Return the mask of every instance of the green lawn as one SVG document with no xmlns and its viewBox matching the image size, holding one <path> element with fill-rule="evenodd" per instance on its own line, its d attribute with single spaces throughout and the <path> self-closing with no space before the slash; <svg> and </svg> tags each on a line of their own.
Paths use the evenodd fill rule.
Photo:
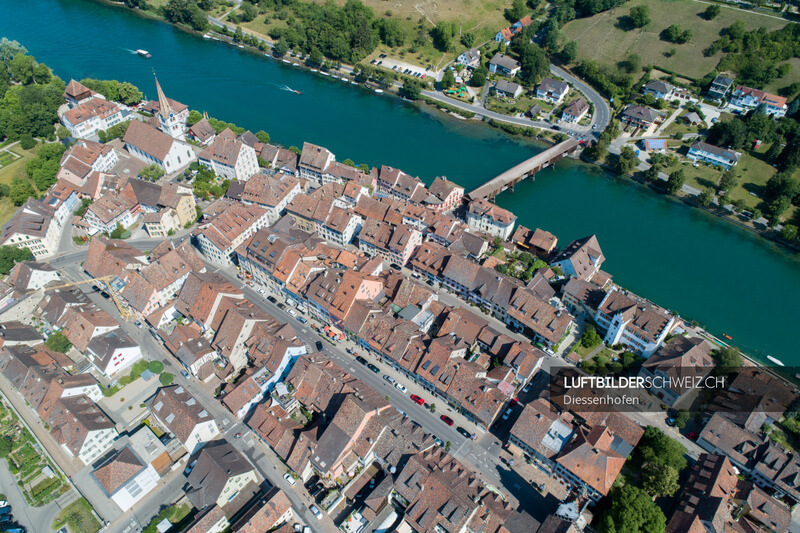
<svg viewBox="0 0 800 533">
<path fill-rule="evenodd" d="M 71 533 L 95 533 L 100 530 L 101 525 L 94 516 L 91 511 L 91 506 L 85 498 L 81 498 L 61 511 L 55 520 L 52 525 L 52 529 L 56 530 L 67 524 Z"/>
<path fill-rule="evenodd" d="M 500 113 L 513 116 L 514 115 L 527 112 L 534 104 L 541 103 L 541 101 L 531 97 L 525 96 L 521 96 L 515 100 L 503 98 L 498 98 L 493 95 L 488 97 L 485 104 L 487 109 Z"/>
<path fill-rule="evenodd" d="M 614 66 L 632 52 L 642 57 L 642 65 L 653 64 L 692 78 L 701 78 L 714 69 L 723 55 L 721 52 L 711 57 L 704 57 L 703 50 L 720 37 L 720 31 L 741 19 L 749 31 L 764 26 L 769 30 L 779 29 L 789 23 L 783 20 L 721 5 L 721 14 L 710 22 L 698 15 L 706 9 L 706 4 L 688 0 L 631 0 L 618 7 L 591 17 L 572 21 L 566 25 L 563 30 L 567 39 L 579 41 L 578 54 L 579 59 L 592 59 L 604 64 Z M 645 28 L 625 31 L 618 27 L 621 18 L 628 16 L 631 8 L 638 5 L 649 5 L 651 22 Z M 672 24 L 676 24 L 692 32 L 692 39 L 687 43 L 680 45 L 662 41 L 658 34 Z M 674 48 L 677 53 L 668 59 L 664 53 Z M 791 75 L 798 75 L 796 66 Z"/>
<path fill-rule="evenodd" d="M 10 185 L 14 177 L 22 177 L 27 178 L 25 171 L 25 165 L 28 160 L 33 159 L 36 155 L 35 148 L 30 150 L 24 150 L 16 143 L 10 150 L 21 157 L 10 163 L 0 168 L 0 184 Z M 0 224 L 3 224 L 11 218 L 15 212 L 16 208 L 8 197 L 4 197 L 0 199 Z"/>
</svg>

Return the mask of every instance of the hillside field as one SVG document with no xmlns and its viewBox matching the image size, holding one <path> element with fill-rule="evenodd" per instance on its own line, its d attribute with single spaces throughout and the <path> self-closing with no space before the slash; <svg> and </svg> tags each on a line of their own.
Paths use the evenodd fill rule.
<svg viewBox="0 0 800 533">
<path fill-rule="evenodd" d="M 701 16 L 708 4 L 691 0 L 632 0 L 618 7 L 591 17 L 570 21 L 563 29 L 566 39 L 578 41 L 578 60 L 591 59 L 607 65 L 614 65 L 633 52 L 642 58 L 642 64 L 665 68 L 691 78 L 701 78 L 714 69 L 723 55 L 722 51 L 710 57 L 703 56 L 703 51 L 719 38 L 722 31 L 738 20 L 744 21 L 749 31 L 763 26 L 769 30 L 780 29 L 789 22 L 778 18 L 729 7 L 723 5 L 720 15 L 710 22 Z M 626 31 L 619 27 L 632 8 L 638 5 L 649 5 L 651 22 L 643 28 Z M 676 44 L 660 40 L 660 33 L 673 23 L 692 32 L 691 40 L 684 44 Z M 774 85 L 782 87 L 800 78 L 800 74 L 795 67 L 787 77 L 777 81 Z M 673 48 L 677 52 L 670 58 L 664 54 Z"/>
</svg>

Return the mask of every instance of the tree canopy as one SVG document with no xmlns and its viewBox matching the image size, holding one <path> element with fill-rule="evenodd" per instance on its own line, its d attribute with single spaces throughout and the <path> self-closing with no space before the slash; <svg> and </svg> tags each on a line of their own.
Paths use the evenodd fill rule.
<svg viewBox="0 0 800 533">
<path fill-rule="evenodd" d="M 597 528 L 601 533 L 664 533 L 666 525 L 666 519 L 663 513 L 646 492 L 634 486 L 628 484 L 621 486 L 615 486 L 609 491 L 608 506 L 599 517 Z"/>
<path fill-rule="evenodd" d="M 9 274 L 15 263 L 34 259 L 33 255 L 28 248 L 20 248 L 4 245 L 0 247 L 0 275 L 4 276 Z"/>
<path fill-rule="evenodd" d="M 47 338 L 46 343 L 47 347 L 52 350 L 56 352 L 62 353 L 66 353 L 70 349 L 72 345 L 64 334 L 59 331 L 53 333 Z"/>
<path fill-rule="evenodd" d="M 128 82 L 120 82 L 116 80 L 100 80 L 87 78 L 80 81 L 81 83 L 88 88 L 102 94 L 106 99 L 120 102 L 126 105 L 132 105 L 141 101 L 143 97 L 143 93 L 135 86 Z"/>
</svg>

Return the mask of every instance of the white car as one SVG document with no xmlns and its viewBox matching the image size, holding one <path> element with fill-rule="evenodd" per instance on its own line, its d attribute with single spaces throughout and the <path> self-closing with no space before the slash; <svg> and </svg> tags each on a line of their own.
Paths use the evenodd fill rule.
<svg viewBox="0 0 800 533">
<path fill-rule="evenodd" d="M 403 393 L 406 393 L 407 391 L 406 387 L 400 383 L 399 382 L 395 384 L 395 387 Z"/>
<path fill-rule="evenodd" d="M 501 418 L 504 420 L 508 420 L 512 412 L 512 408 L 508 408 Z"/>
<path fill-rule="evenodd" d="M 257 290 L 259 291 L 258 292 L 263 296 L 267 295 L 266 294 L 266 293 L 265 289 L 261 288 Z"/>
<path fill-rule="evenodd" d="M 526 393 L 528 392 L 532 384 L 531 382 L 528 382 L 523 389 L 523 392 Z"/>
<path fill-rule="evenodd" d="M 383 379 L 392 385 L 396 385 L 396 380 L 392 377 L 387 374 L 383 376 Z"/>
<path fill-rule="evenodd" d="M 314 515 L 318 520 L 322 520 L 322 514 L 320 510 L 319 510 L 317 506 L 312 504 L 309 508 Z"/>
<path fill-rule="evenodd" d="M 295 479 L 291 474 L 287 472 L 283 477 L 289 484 L 293 486 L 296 484 L 296 480 Z"/>
<path fill-rule="evenodd" d="M 293 309 L 289 308 L 286 312 L 291 316 L 296 318 L 297 316 L 297 312 Z"/>
</svg>

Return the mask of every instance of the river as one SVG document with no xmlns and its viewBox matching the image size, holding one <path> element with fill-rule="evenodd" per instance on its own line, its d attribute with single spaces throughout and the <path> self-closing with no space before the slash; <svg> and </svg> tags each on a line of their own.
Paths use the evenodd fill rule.
<svg viewBox="0 0 800 533">
<path fill-rule="evenodd" d="M 429 183 L 438 175 L 445 175 L 468 189 L 540 151 L 541 146 L 508 137 L 486 126 L 452 117 L 281 64 L 232 47 L 183 32 L 167 24 L 145 19 L 121 8 L 87 0 L 0 0 L 0 35 L 17 40 L 64 79 L 89 77 L 130 81 L 154 98 L 153 70 L 157 75 L 167 95 L 196 109 L 255 131 L 265 129 L 278 144 L 301 146 L 304 140 L 330 148 L 340 160 L 399 167 Z M 595 232 L 607 259 L 603 268 L 621 285 L 707 327 L 715 335 L 729 334 L 737 345 L 762 360 L 769 354 L 789 364 L 800 365 L 800 356 L 792 330 L 800 297 L 800 258 L 755 235 L 674 200 L 662 197 L 627 181 L 610 177 L 598 168 L 575 161 L 564 161 L 498 198 L 498 204 L 518 214 L 520 224 L 547 229 L 558 236 L 561 245 Z M 153 55 L 147 60 L 130 52 L 142 47 Z M 302 96 L 283 89 L 284 85 L 300 91 Z"/>
</svg>

